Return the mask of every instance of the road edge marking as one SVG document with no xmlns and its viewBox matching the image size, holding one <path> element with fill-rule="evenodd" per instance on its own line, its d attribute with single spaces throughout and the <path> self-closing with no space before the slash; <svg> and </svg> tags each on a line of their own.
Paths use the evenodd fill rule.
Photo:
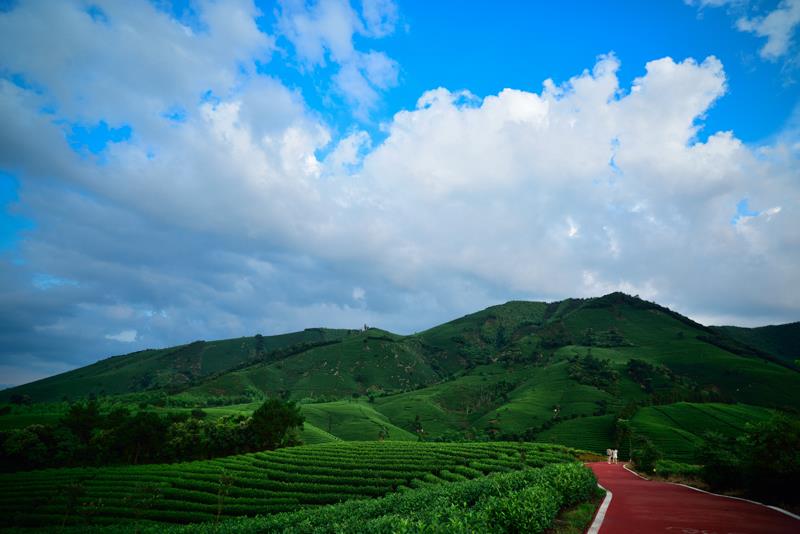
<svg viewBox="0 0 800 534">
<path fill-rule="evenodd" d="M 738 500 L 766 507 L 786 515 L 800 521 L 800 516 L 779 507 L 744 498 L 721 494 L 708 491 L 685 484 L 681 483 L 666 481 L 658 481 L 665 483 L 684 487 L 696 491 L 720 497 Z M 629 472 L 645 480 L 651 480 L 629 468 L 627 464 L 623 464 L 623 468 Z"/>
<path fill-rule="evenodd" d="M 627 471 L 644 480 L 649 481 L 650 481 L 650 479 L 629 468 L 627 463 L 625 463 L 624 465 L 623 463 L 623 468 Z"/>
<path fill-rule="evenodd" d="M 612 498 L 612 492 L 598 483 L 597 486 L 606 492 L 605 497 L 591 525 L 586 534 L 598 534 L 604 519 Z"/>
</svg>

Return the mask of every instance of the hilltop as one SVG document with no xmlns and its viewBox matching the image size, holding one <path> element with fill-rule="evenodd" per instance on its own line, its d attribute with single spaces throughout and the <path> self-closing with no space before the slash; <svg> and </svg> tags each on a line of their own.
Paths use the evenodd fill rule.
<svg viewBox="0 0 800 534">
<path fill-rule="evenodd" d="M 619 420 L 629 418 L 636 429 L 680 457 L 690 457 L 705 428 L 732 435 L 746 423 L 768 418 L 773 410 L 796 411 L 800 406 L 800 373 L 793 363 L 800 334 L 797 324 L 755 329 L 704 326 L 662 306 L 619 292 L 597 298 L 565 300 L 551 303 L 514 301 L 476 312 L 413 335 L 403 336 L 379 329 L 355 330 L 312 329 L 278 336 L 257 336 L 218 341 L 199 341 L 176 347 L 144 351 L 110 358 L 76 370 L 1 392 L 4 399 L 26 395 L 36 402 L 74 400 L 91 395 L 124 398 L 174 409 L 239 404 L 242 411 L 252 409 L 252 402 L 274 395 L 300 402 L 307 419 L 306 435 L 315 441 L 373 439 L 380 433 L 391 439 L 479 439 L 484 436 L 506 439 L 537 439 L 602 451 L 618 430 Z"/>
</svg>

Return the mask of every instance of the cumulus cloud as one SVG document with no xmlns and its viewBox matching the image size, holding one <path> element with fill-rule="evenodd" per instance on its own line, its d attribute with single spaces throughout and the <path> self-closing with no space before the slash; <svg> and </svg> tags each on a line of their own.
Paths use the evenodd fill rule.
<svg viewBox="0 0 800 534">
<path fill-rule="evenodd" d="M 108 20 L 95 21 L 79 4 L 63 2 L 50 11 L 28 2 L 0 14 L 0 59 L 8 76 L 0 80 L 0 168 L 20 178 L 20 213 L 36 222 L 19 244 L 20 261 L 0 258 L 0 365 L 19 369 L 10 382 L 67 368 L 119 351 L 257 333 L 268 334 L 313 326 L 354 327 L 365 323 L 408 333 L 509 298 L 556 299 L 622 290 L 653 298 L 694 316 L 789 321 L 800 316 L 798 181 L 800 144 L 792 131 L 761 147 L 746 146 L 731 132 L 702 132 L 704 116 L 728 89 L 723 66 L 717 58 L 653 59 L 630 85 L 619 84 L 619 58 L 605 55 L 567 81 L 544 80 L 541 89 L 511 88 L 483 97 L 439 87 L 423 93 L 414 108 L 397 112 L 385 125 L 385 139 L 378 144 L 357 129 L 338 139 L 298 93 L 253 63 L 274 49 L 275 39 L 257 29 L 251 4 L 235 4 L 241 17 L 215 19 L 217 4 L 200 4 L 205 30 L 192 30 L 145 3 L 99 3 Z M 369 54 L 353 50 L 353 34 L 385 35 L 396 22 L 386 3 L 377 2 L 380 18 L 363 4 L 358 18 L 349 3 L 321 2 L 314 4 L 284 4 L 277 16 L 288 17 L 300 57 L 310 68 L 334 60 L 341 70 Z M 99 155 L 75 153 L 65 138 L 64 122 L 100 122 L 131 125 L 131 138 L 108 143 Z M 378 88 L 391 85 L 380 59 L 376 58 L 367 82 Z M 733 221 L 741 200 L 748 199 L 750 214 Z M 10 52 L 23 37 L 33 51 Z M 164 43 L 157 56 L 145 43 L 151 39 Z M 177 106 L 184 110 L 179 120 L 164 112 Z M 46 54 L 54 40 L 71 44 Z"/>
</svg>

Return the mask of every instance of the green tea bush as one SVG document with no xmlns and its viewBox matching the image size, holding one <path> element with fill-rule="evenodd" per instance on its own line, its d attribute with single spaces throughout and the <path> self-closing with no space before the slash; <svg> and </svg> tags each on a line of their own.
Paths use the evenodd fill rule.
<svg viewBox="0 0 800 534">
<path fill-rule="evenodd" d="M 493 475 L 484 478 L 423 488 L 372 500 L 353 501 L 326 507 L 245 520 L 228 521 L 214 526 L 207 524 L 190 526 L 191 531 L 201 533 L 244 533 L 248 532 L 336 534 L 431 533 L 460 533 L 475 532 L 498 533 L 543 532 L 552 525 L 553 520 L 561 507 L 589 497 L 595 489 L 596 481 L 591 471 L 577 463 L 549 466 L 545 468 Z M 173 532 L 189 532 L 179 529 Z"/>
<path fill-rule="evenodd" d="M 180 523 L 198 523 L 212 518 L 223 523 L 239 516 L 265 516 L 264 521 L 272 521 L 267 514 L 298 511 L 297 521 L 317 521 L 333 503 L 352 504 L 359 511 L 329 518 L 321 524 L 350 524 L 351 516 L 361 518 L 352 525 L 355 533 L 364 523 L 391 513 L 416 518 L 409 528 L 452 521 L 459 523 L 474 521 L 456 509 L 464 505 L 473 506 L 489 494 L 503 497 L 540 483 L 544 470 L 529 468 L 544 463 L 574 462 L 575 456 L 567 449 L 556 445 L 525 444 L 525 462 L 520 462 L 519 443 L 458 443 L 351 442 L 300 447 L 195 462 L 116 467 L 55 469 L 0 475 L 0 528 L 19 526 L 50 527 L 61 524 L 90 526 L 114 523 L 118 529 L 147 520 Z M 551 472 L 549 484 L 560 493 L 581 495 L 564 487 L 578 488 L 577 482 L 569 479 L 581 471 Z M 380 497 L 393 494 L 404 499 L 393 501 L 392 508 L 363 508 L 382 506 Z M 485 475 L 512 470 L 507 477 L 492 477 L 483 483 Z"/>
<path fill-rule="evenodd" d="M 519 533 L 526 532 L 542 532 L 550 527 L 562 504 L 563 494 L 559 493 L 554 486 L 546 484 L 538 484 L 504 496 L 495 496 L 488 498 L 486 502 L 481 508 L 481 518 L 487 527 L 497 532 Z"/>
<path fill-rule="evenodd" d="M 676 476 L 683 477 L 691 477 L 700 476 L 702 471 L 702 466 L 693 464 L 689 464 L 670 460 L 660 459 L 655 464 L 655 473 L 661 476 L 666 477 Z"/>
</svg>

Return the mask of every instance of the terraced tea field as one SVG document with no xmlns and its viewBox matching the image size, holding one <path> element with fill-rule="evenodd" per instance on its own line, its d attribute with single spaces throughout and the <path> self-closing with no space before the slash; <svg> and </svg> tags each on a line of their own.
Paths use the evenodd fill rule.
<svg viewBox="0 0 800 534">
<path fill-rule="evenodd" d="M 130 466 L 123 467 L 55 469 L 0 475 L 0 527 L 19 526 L 51 526 L 65 524 L 115 524 L 143 520 L 183 523 L 203 522 L 224 518 L 291 511 L 306 507 L 382 496 L 400 489 L 425 487 L 449 481 L 462 481 L 490 474 L 576 460 L 570 450 L 557 445 L 502 443 L 468 443 L 349 442 L 312 445 L 182 464 Z"/>
<path fill-rule="evenodd" d="M 702 441 L 702 437 L 705 432 L 715 432 L 726 436 L 733 437 L 743 434 L 746 424 L 755 423 L 769 419 L 774 412 L 762 407 L 739 404 L 732 405 L 715 403 L 701 404 L 683 402 L 665 406 L 653 406 L 640 409 L 632 420 L 634 431 L 648 437 L 665 457 L 690 463 L 694 461 L 696 452 Z"/>
<path fill-rule="evenodd" d="M 536 439 L 540 441 L 562 444 L 602 454 L 605 450 L 613 445 L 612 437 L 614 419 L 614 415 L 603 415 L 566 420 L 541 433 Z"/>
</svg>

